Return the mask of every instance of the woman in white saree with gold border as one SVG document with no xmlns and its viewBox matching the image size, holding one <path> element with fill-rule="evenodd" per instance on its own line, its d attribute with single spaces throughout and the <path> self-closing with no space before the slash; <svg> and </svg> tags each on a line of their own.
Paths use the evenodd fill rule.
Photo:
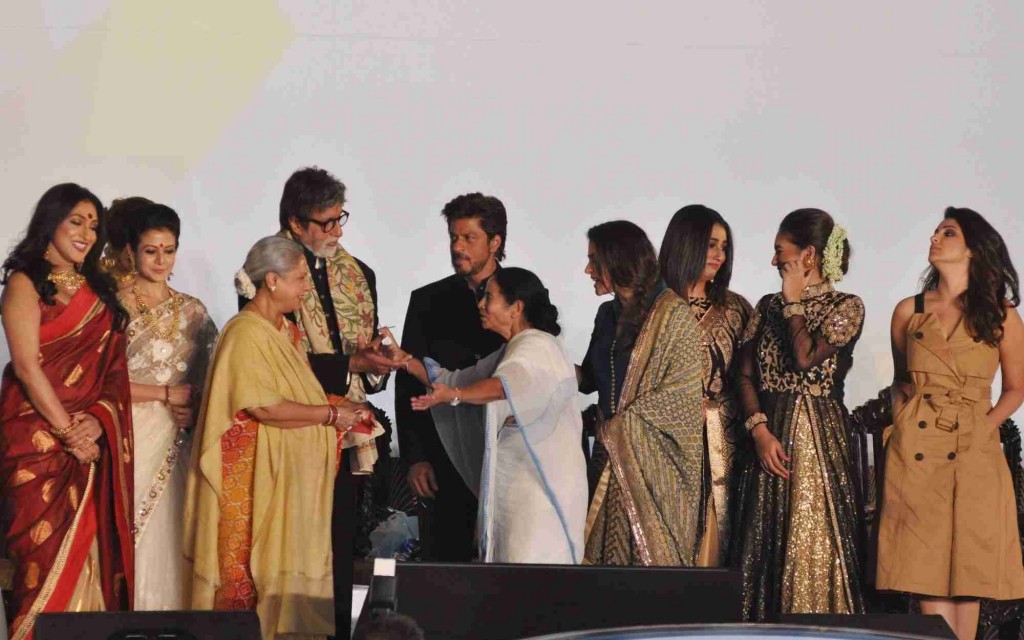
<svg viewBox="0 0 1024 640">
<path fill-rule="evenodd" d="M 136 211 L 126 222 L 127 251 L 134 278 L 126 281 L 118 297 L 129 313 L 127 353 L 134 429 L 134 517 L 136 610 L 179 610 L 185 608 L 181 587 L 183 579 L 182 528 L 186 484 L 197 395 L 202 386 L 218 332 L 202 301 L 171 289 L 167 282 L 174 266 L 180 231 L 180 219 L 170 207 L 151 203 Z"/>
</svg>

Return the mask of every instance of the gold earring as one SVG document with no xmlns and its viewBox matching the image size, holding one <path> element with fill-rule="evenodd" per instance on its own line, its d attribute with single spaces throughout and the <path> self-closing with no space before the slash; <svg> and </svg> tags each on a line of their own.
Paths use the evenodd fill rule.
<svg viewBox="0 0 1024 640">
<path fill-rule="evenodd" d="M 132 254 L 128 254 L 129 261 L 130 267 L 129 275 L 133 276 L 137 275 L 136 260 Z"/>
</svg>

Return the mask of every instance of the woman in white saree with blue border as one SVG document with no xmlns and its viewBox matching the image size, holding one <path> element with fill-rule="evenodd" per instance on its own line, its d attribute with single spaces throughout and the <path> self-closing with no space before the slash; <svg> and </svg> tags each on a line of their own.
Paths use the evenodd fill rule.
<svg viewBox="0 0 1024 640">
<path fill-rule="evenodd" d="M 558 339 L 557 311 L 549 302 L 547 291 L 533 273 L 522 269 L 504 268 L 495 274 L 480 305 L 483 325 L 507 339 L 508 344 L 470 368 L 447 372 L 432 361 L 408 360 L 409 371 L 432 389 L 432 394 L 413 399 L 414 409 L 431 410 L 440 438 L 457 469 L 480 500 L 477 526 L 480 556 L 487 563 L 577 564 L 582 560 L 583 539 L 588 503 L 585 459 L 580 445 L 582 428 L 575 370 Z"/>
</svg>

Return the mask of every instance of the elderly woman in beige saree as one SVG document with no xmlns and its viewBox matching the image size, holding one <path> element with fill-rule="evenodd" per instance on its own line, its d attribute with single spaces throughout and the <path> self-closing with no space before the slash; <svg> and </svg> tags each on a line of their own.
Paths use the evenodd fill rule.
<svg viewBox="0 0 1024 640">
<path fill-rule="evenodd" d="M 342 448 L 360 444 L 351 439 L 370 417 L 363 407 L 342 398 L 328 399 L 315 377 L 302 348 L 300 330 L 283 315 L 296 309 L 308 289 L 308 270 L 300 245 L 286 238 L 270 237 L 255 244 L 238 276 L 240 293 L 253 300 L 223 328 L 212 363 L 196 433 L 187 491 L 184 550 L 186 561 L 186 603 L 194 609 L 257 610 L 264 639 L 324 637 L 335 633 L 330 530 L 334 480 Z"/>
<path fill-rule="evenodd" d="M 653 247 L 642 230 L 631 222 L 617 221 L 596 226 L 588 232 L 590 261 L 587 270 L 599 295 L 614 293 L 616 298 L 599 309 L 590 349 L 579 371 L 581 391 L 598 391 L 601 419 L 592 460 L 598 480 L 587 518 L 584 562 L 594 565 L 692 566 L 696 561 L 703 524 L 699 518 L 703 475 L 702 371 L 697 327 L 687 304 L 658 279 L 658 263 Z"/>
</svg>

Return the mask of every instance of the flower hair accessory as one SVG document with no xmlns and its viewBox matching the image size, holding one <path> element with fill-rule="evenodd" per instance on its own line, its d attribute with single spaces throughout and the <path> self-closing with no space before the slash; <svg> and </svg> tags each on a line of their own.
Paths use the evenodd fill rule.
<svg viewBox="0 0 1024 640">
<path fill-rule="evenodd" d="M 235 288 L 237 293 L 241 296 L 251 300 L 255 298 L 256 292 L 256 288 L 246 271 L 243 268 L 238 270 L 235 275 Z"/>
<path fill-rule="evenodd" d="M 845 229 L 836 222 L 829 236 L 824 252 L 821 269 L 823 278 L 834 283 L 840 282 L 844 276 L 842 268 L 844 249 L 844 244 L 847 237 L 847 233 Z"/>
</svg>

